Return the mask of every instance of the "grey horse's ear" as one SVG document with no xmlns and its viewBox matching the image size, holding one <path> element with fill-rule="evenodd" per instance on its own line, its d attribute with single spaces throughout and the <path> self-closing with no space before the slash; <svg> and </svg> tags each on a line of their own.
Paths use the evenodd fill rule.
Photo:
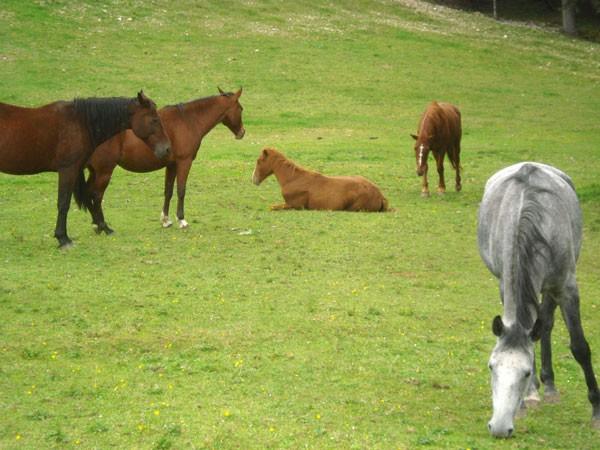
<svg viewBox="0 0 600 450">
<path fill-rule="evenodd" d="M 540 339 L 541 337 L 543 325 L 541 320 L 538 318 L 534 324 L 534 325 L 530 333 L 530 336 L 533 342 L 534 342 Z"/>
<path fill-rule="evenodd" d="M 501 318 L 498 314 L 493 320 L 492 327 L 493 334 L 498 337 L 502 335 L 504 328 L 504 326 Z"/>
</svg>

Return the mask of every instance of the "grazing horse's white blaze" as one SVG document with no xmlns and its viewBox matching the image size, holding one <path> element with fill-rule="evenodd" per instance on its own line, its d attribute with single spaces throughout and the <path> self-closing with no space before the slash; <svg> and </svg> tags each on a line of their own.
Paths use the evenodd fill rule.
<svg viewBox="0 0 600 450">
<path fill-rule="evenodd" d="M 161 221 L 163 228 L 167 228 L 171 226 L 173 224 L 169 217 L 164 214 L 165 213 L 161 211 Z"/>
<path fill-rule="evenodd" d="M 252 180 L 255 185 L 259 185 L 260 183 L 259 175 L 258 175 L 256 167 L 255 168 L 253 172 L 252 179 Z"/>
<path fill-rule="evenodd" d="M 528 349 L 500 349 L 498 343 L 490 358 L 489 365 L 491 372 L 491 378 L 493 409 L 493 415 L 488 425 L 491 434 L 496 437 L 510 437 L 514 429 L 514 419 L 522 404 L 523 399 L 532 382 L 533 364 L 533 345 Z"/>
<path fill-rule="evenodd" d="M 422 143 L 419 147 L 419 166 L 420 168 L 423 164 L 423 159 L 424 151 L 425 149 L 423 144 Z"/>
</svg>

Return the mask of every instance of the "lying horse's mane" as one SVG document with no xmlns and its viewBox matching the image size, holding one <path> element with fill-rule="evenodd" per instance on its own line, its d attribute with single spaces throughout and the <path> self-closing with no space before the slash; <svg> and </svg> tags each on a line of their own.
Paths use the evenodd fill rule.
<svg viewBox="0 0 600 450">
<path fill-rule="evenodd" d="M 312 173 L 316 173 L 315 171 L 307 169 L 297 164 L 282 154 L 278 152 L 279 158 L 282 162 L 281 163 L 284 168 L 288 168 L 292 169 L 293 173 L 297 172 Z"/>
<path fill-rule="evenodd" d="M 517 313 L 517 323 L 525 329 L 532 329 L 534 321 L 531 316 L 531 308 L 539 315 L 538 293 L 533 281 L 536 267 L 536 259 L 541 257 L 545 264 L 553 259 L 552 247 L 541 231 L 541 226 L 545 219 L 543 212 L 545 208 L 539 200 L 540 194 L 547 194 L 554 195 L 552 191 L 542 187 L 532 186 L 530 180 L 540 170 L 534 166 L 524 166 L 515 176 L 514 180 L 523 186 L 524 192 L 523 204 L 516 232 L 516 247 L 515 262 L 512 275 L 516 297 Z"/>
<path fill-rule="evenodd" d="M 118 97 L 111 98 L 76 98 L 73 102 L 76 115 L 84 124 L 88 131 L 91 142 L 94 148 L 123 129 L 129 123 L 130 117 L 129 105 L 137 99 Z"/>
</svg>

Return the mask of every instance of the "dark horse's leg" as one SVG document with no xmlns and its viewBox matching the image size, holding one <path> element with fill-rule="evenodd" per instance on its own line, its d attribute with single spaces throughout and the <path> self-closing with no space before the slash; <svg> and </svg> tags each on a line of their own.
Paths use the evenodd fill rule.
<svg viewBox="0 0 600 450">
<path fill-rule="evenodd" d="M 554 315 L 557 305 L 553 297 L 549 294 L 545 293 L 543 296 L 539 314 L 543 325 L 541 340 L 541 353 L 542 365 L 540 373 L 540 379 L 544 386 L 544 401 L 558 401 L 558 393 L 555 387 L 554 380 L 554 375 L 552 361 L 551 336 L 554 324 Z"/>
<path fill-rule="evenodd" d="M 97 226 L 96 231 L 99 235 L 103 231 L 108 235 L 113 233 L 113 230 L 106 224 L 102 208 L 102 202 L 105 191 L 110 181 L 112 173 L 112 169 L 107 172 L 97 171 L 90 167 L 89 170 L 89 176 L 86 185 L 91 201 L 91 205 L 90 212 L 92 216 L 92 223 Z"/>
<path fill-rule="evenodd" d="M 591 362 L 591 353 L 589 345 L 585 338 L 580 318 L 579 299 L 578 289 L 575 281 L 573 278 L 565 289 L 565 296 L 563 304 L 561 306 L 562 313 L 570 335 L 570 345 L 572 354 L 583 369 L 588 390 L 588 398 L 593 408 L 592 420 L 595 427 L 600 427 L 600 393 Z"/>
<path fill-rule="evenodd" d="M 190 160 L 178 161 L 177 166 L 177 193 L 178 197 L 177 210 L 177 219 L 178 219 L 180 228 L 187 228 L 188 224 L 184 217 L 184 203 L 186 191 L 186 186 L 187 180 L 192 163 L 192 159 L 188 159 Z"/>
<path fill-rule="evenodd" d="M 176 164 L 171 164 L 166 166 L 165 175 L 164 196 L 164 200 L 163 209 L 161 214 L 161 218 L 162 226 L 166 228 L 172 226 L 172 221 L 168 218 L 170 202 L 173 194 L 173 190 L 176 173 Z"/>
<path fill-rule="evenodd" d="M 67 248 L 72 246 L 72 242 L 67 233 L 67 216 L 75 183 L 78 175 L 78 169 L 74 166 L 58 171 L 58 198 L 57 203 L 58 213 L 55 231 L 54 234 L 59 243 L 59 248 Z"/>
</svg>

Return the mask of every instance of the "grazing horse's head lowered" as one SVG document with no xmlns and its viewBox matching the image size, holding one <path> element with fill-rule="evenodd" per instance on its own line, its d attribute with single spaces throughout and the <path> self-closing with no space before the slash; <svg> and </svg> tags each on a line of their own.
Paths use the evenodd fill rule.
<svg viewBox="0 0 600 450">
<path fill-rule="evenodd" d="M 500 170 L 487 181 L 479 210 L 477 238 L 481 257 L 492 274 L 499 280 L 503 314 L 493 320 L 492 331 L 498 338 L 489 360 L 491 375 L 493 413 L 487 427 L 494 437 L 506 438 L 513 434 L 515 417 L 524 413 L 528 404 L 537 404 L 540 400 L 534 357 L 534 342 L 541 338 L 541 378 L 544 400 L 552 401 L 557 398 L 552 365 L 551 335 L 555 311 L 559 306 L 570 336 L 571 352 L 582 368 L 588 389 L 588 399 L 592 406 L 592 426 L 600 428 L 600 393 L 591 362 L 591 353 L 581 325 L 580 301 L 576 277 L 576 262 L 579 256 L 582 234 L 582 220 L 580 207 L 572 180 L 562 171 L 542 163 L 524 162 Z"/>
<path fill-rule="evenodd" d="M 541 322 L 537 320 L 532 330 L 527 330 L 517 323 L 507 326 L 503 323 L 501 316 L 496 316 L 493 321 L 492 330 L 497 337 L 497 342 L 491 354 L 488 365 L 491 373 L 492 399 L 493 405 L 493 416 L 487 425 L 492 435 L 498 437 L 510 437 L 514 430 L 513 421 L 534 378 L 534 342 L 540 338 Z"/>
<path fill-rule="evenodd" d="M 430 150 L 429 142 L 428 138 L 415 135 L 411 133 L 411 135 L 415 141 L 414 152 L 415 150 L 416 166 L 416 170 L 417 176 L 423 176 L 427 169 L 427 161 Z"/>
<path fill-rule="evenodd" d="M 144 141 L 153 151 L 156 157 L 160 159 L 166 156 L 170 150 L 171 142 L 164 129 L 156 108 L 156 104 L 141 91 L 137 94 L 137 101 L 131 103 L 129 110 L 131 117 L 131 128 L 135 135 Z"/>
<path fill-rule="evenodd" d="M 239 101 L 239 99 L 242 93 L 242 87 L 235 93 L 226 93 L 220 87 L 218 89 L 221 95 L 227 97 L 231 100 L 231 107 L 226 110 L 222 123 L 229 128 L 231 132 L 235 135 L 236 139 L 242 139 L 245 134 L 245 129 L 242 120 L 242 114 L 243 108 Z"/>
</svg>

